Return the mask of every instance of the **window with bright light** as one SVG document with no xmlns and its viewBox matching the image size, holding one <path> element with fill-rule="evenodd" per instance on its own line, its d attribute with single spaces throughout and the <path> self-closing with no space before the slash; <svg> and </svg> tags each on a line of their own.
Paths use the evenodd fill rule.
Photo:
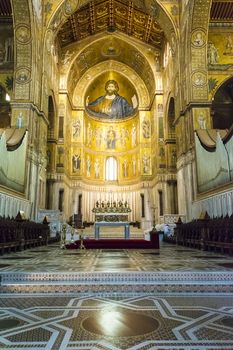
<svg viewBox="0 0 233 350">
<path fill-rule="evenodd" d="M 106 180 L 111 181 L 113 181 L 117 180 L 117 160 L 113 157 L 108 157 L 106 160 L 106 173 L 105 171 L 106 176 Z"/>
</svg>

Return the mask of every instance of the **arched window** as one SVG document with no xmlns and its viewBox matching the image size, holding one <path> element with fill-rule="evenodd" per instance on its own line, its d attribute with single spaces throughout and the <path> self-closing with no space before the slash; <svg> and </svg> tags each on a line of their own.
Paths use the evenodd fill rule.
<svg viewBox="0 0 233 350">
<path fill-rule="evenodd" d="M 168 115 L 168 136 L 169 138 L 173 138 L 176 136 L 174 135 L 175 129 L 174 125 L 175 115 L 175 101 L 173 97 L 171 97 L 169 102 Z"/>
<path fill-rule="evenodd" d="M 55 111 L 54 104 L 52 96 L 49 96 L 48 101 L 48 118 L 49 122 L 48 135 L 48 139 L 54 138 L 55 120 Z"/>
<path fill-rule="evenodd" d="M 117 160 L 113 157 L 109 157 L 106 159 L 105 176 L 106 180 L 111 181 L 116 181 L 117 179 Z"/>
</svg>

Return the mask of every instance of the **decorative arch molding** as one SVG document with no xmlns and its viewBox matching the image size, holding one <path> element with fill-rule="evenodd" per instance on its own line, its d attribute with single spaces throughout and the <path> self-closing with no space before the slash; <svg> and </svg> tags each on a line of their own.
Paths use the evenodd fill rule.
<svg viewBox="0 0 233 350">
<path fill-rule="evenodd" d="M 56 127 L 57 111 L 57 107 L 55 97 L 54 91 L 50 89 L 49 91 L 48 100 L 48 120 L 50 124 L 52 121 L 52 125 L 49 125 L 50 130 L 51 129 L 53 129 L 54 132 Z"/>
<path fill-rule="evenodd" d="M 164 116 L 164 124 L 167 134 L 175 133 L 175 128 L 173 124 L 171 124 L 171 111 L 173 115 L 173 122 L 175 122 L 176 116 L 176 108 L 177 102 L 176 98 L 173 93 L 174 92 L 170 92 L 168 95 L 164 111 L 165 111 Z M 173 107 L 175 108 L 172 108 Z"/>
<path fill-rule="evenodd" d="M 197 100 L 199 101 L 208 100 L 208 78 L 207 55 L 207 46 L 209 23 L 209 19 L 212 0 L 194 0 L 193 5 L 192 12 L 192 19 L 190 31 L 190 36 L 189 40 L 190 44 L 191 70 L 191 98 L 193 101 Z M 200 40 L 198 41 L 196 40 L 198 34 Z"/>
<path fill-rule="evenodd" d="M 221 83 L 216 89 L 212 99 L 211 110 L 212 122 L 214 130 L 215 129 L 232 129 L 233 121 L 232 123 L 233 105 L 233 95 L 232 91 L 233 83 L 233 77 L 231 76 L 227 76 L 229 77 L 225 79 Z"/>
<path fill-rule="evenodd" d="M 52 43 L 55 39 L 58 32 L 62 25 L 64 24 L 68 17 L 72 15 L 78 8 L 87 4 L 90 0 L 58 0 L 53 2 L 53 4 L 48 5 L 46 11 L 45 15 L 46 19 L 46 29 L 44 39 L 45 44 L 44 49 L 46 48 L 46 43 L 48 42 Z M 150 0 L 142 3 L 140 0 L 140 6 L 144 8 L 146 12 L 150 14 L 152 18 L 156 19 L 159 24 L 163 30 L 167 39 L 172 47 L 177 47 L 176 42 L 177 44 L 178 33 L 177 29 L 171 15 L 168 12 L 165 6 L 158 0 L 156 2 Z M 138 3 L 138 0 L 132 0 L 133 3 Z"/>
<path fill-rule="evenodd" d="M 30 5 L 28 0 L 15 0 L 11 2 L 12 6 L 12 11 L 14 23 L 14 33 L 15 39 L 14 44 L 15 56 L 14 87 L 14 98 L 18 100 L 30 100 L 30 92 L 32 57 L 32 43 L 31 20 L 31 12 Z"/>
<path fill-rule="evenodd" d="M 138 95 L 139 101 L 139 109 L 149 109 L 153 96 L 150 96 L 146 86 L 144 82 L 140 76 L 131 68 L 124 64 L 116 61 L 111 60 L 109 61 L 102 62 L 97 65 L 89 69 L 82 77 L 79 81 L 74 90 L 72 98 L 73 106 L 76 108 L 83 108 L 85 104 L 85 95 L 88 88 L 92 81 L 99 76 L 111 69 L 111 70 L 121 74 L 127 78 L 135 87 Z"/>
<path fill-rule="evenodd" d="M 232 79 L 232 75 L 229 75 L 225 77 L 224 76 L 222 80 L 218 81 L 217 82 L 217 83 L 212 94 L 211 95 L 211 99 L 213 100 L 217 92 L 219 92 L 219 91 L 228 81 Z"/>
<path fill-rule="evenodd" d="M 133 40 L 127 41 L 127 38 L 121 34 L 117 34 L 106 36 L 106 33 L 102 33 L 94 38 L 91 45 L 89 41 L 84 39 L 84 43 L 78 51 L 74 46 L 69 47 L 65 56 L 63 56 L 62 65 L 60 65 L 60 89 L 72 92 L 78 82 L 82 77 L 91 67 L 110 60 L 117 60 L 118 56 L 122 59 L 118 63 L 129 67 L 144 81 L 147 88 L 153 94 L 155 90 L 155 65 L 153 66 L 154 61 L 149 54 L 148 57 L 144 54 Z M 105 51 L 109 45 L 113 45 L 116 49 L 116 55 L 107 55 Z M 155 55 L 156 57 L 156 50 Z"/>
<path fill-rule="evenodd" d="M 167 117 L 168 119 L 171 112 L 171 107 L 174 114 L 175 112 L 175 103 L 176 103 L 174 95 L 170 93 L 167 100 L 166 109 L 166 119 Z M 175 113 L 174 116 L 175 118 Z"/>
<path fill-rule="evenodd" d="M 93 60 L 93 54 L 97 55 L 96 54 L 96 47 L 100 52 L 99 62 L 108 59 L 112 58 L 113 59 L 119 55 L 119 52 L 115 55 L 109 56 L 105 53 L 103 55 L 104 47 L 106 48 L 108 44 L 113 42 L 117 47 L 119 51 L 121 46 L 126 52 L 126 48 L 132 53 L 130 54 L 137 56 L 138 63 L 142 63 L 146 68 L 145 70 L 150 77 L 153 81 L 153 85 L 155 84 L 153 75 L 155 71 L 154 61 L 148 58 L 146 54 L 140 50 L 139 42 L 136 43 L 133 39 L 129 41 L 128 36 L 121 33 L 114 33 L 108 34 L 104 33 L 100 33 L 92 37 L 92 43 L 89 38 L 83 39 L 82 43 L 77 47 L 76 43 L 70 45 L 66 52 L 63 52 L 63 56 L 60 65 L 60 71 L 63 77 L 63 84 L 62 88 L 66 88 L 66 84 L 69 85 L 66 81 L 74 65 L 81 61 L 87 60 L 87 56 L 89 56 L 91 50 L 92 53 L 90 62 L 87 62 L 88 67 L 92 64 Z M 126 57 L 127 59 L 124 63 L 129 66 L 133 66 L 132 57 Z M 80 77 L 76 74 L 75 78 L 77 82 L 81 77 L 81 75 L 86 71 L 84 66 L 80 71 Z M 159 56 L 160 52 L 155 49 L 154 55 L 158 54 Z M 141 68 L 140 72 L 142 75 L 143 71 Z"/>
</svg>

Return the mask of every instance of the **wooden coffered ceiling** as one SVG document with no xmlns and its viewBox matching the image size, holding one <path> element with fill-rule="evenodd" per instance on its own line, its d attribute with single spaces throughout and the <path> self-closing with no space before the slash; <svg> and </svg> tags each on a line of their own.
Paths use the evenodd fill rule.
<svg viewBox="0 0 233 350">
<path fill-rule="evenodd" d="M 211 22 L 233 22 L 233 1 L 231 0 L 213 0 L 212 6 L 211 9 L 210 18 Z"/>
<path fill-rule="evenodd" d="M 10 0 L 1 0 L 0 3 L 0 16 L 3 17 L 3 16 L 8 17 L 12 15 L 12 12 Z"/>
<path fill-rule="evenodd" d="M 77 42 L 91 35 L 106 31 L 110 32 L 119 31 L 154 46 L 160 50 L 164 35 L 164 34 L 161 28 L 158 24 L 152 17 L 135 6 L 132 1 L 120 0 L 95 0 L 82 7 L 73 14 L 63 25 L 58 34 L 61 47 L 64 47 L 72 43 Z"/>
</svg>

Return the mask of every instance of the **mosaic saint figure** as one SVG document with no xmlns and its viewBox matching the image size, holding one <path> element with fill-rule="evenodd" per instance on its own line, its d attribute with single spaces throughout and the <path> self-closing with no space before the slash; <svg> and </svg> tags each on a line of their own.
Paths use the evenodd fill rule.
<svg viewBox="0 0 233 350">
<path fill-rule="evenodd" d="M 72 126 L 73 126 L 73 137 L 75 138 L 80 136 L 81 128 L 81 124 L 79 119 L 75 120 Z"/>
<path fill-rule="evenodd" d="M 113 126 L 112 126 L 108 129 L 107 134 L 107 139 L 106 137 L 107 144 L 107 148 L 110 149 L 115 149 L 116 145 L 117 138 L 116 137 L 116 133 L 114 129 L 113 130 Z"/>
<path fill-rule="evenodd" d="M 90 177 L 91 161 L 89 155 L 86 160 L 86 173 L 87 177 Z"/>
<path fill-rule="evenodd" d="M 100 174 L 100 166 L 99 159 L 96 159 L 95 162 L 94 166 L 95 172 L 95 178 L 99 178 Z"/>
<path fill-rule="evenodd" d="M 81 158 L 79 154 L 74 154 L 72 158 L 73 164 L 73 171 L 75 172 L 79 170 L 80 170 L 81 162 Z"/>
<path fill-rule="evenodd" d="M 124 160 L 123 164 L 122 165 L 123 175 L 124 177 L 128 177 L 128 164 L 127 160 Z"/>
<path fill-rule="evenodd" d="M 136 126 L 133 124 L 131 132 L 131 137 L 132 147 L 135 147 L 136 145 L 137 133 Z"/>
<path fill-rule="evenodd" d="M 146 138 L 150 138 L 150 121 L 148 119 L 144 118 L 144 120 L 142 122 L 142 129 L 143 137 Z"/>
<path fill-rule="evenodd" d="M 136 160 L 134 157 L 132 160 L 132 170 L 134 177 L 136 174 Z"/>
<path fill-rule="evenodd" d="M 217 64 L 218 64 L 219 58 L 219 54 L 218 50 L 212 42 L 209 42 L 208 45 L 207 54 L 208 64 L 212 65 Z"/>
<path fill-rule="evenodd" d="M 133 115 L 135 112 L 137 105 L 137 100 L 133 99 L 134 105 L 129 104 L 127 100 L 123 97 L 118 94 L 119 88 L 118 83 L 114 80 L 109 80 L 105 85 L 106 94 L 97 98 L 97 99 L 89 103 L 89 96 L 87 99 L 87 103 L 86 108 L 89 114 L 96 117 L 105 118 L 121 119 L 121 118 Z"/>
<path fill-rule="evenodd" d="M 126 128 L 122 128 L 121 131 L 120 136 L 121 142 L 123 146 L 126 146 L 127 141 L 129 137 L 129 134 L 127 129 Z"/>
<path fill-rule="evenodd" d="M 149 174 L 150 170 L 150 157 L 146 154 L 144 154 L 142 159 L 143 167 L 143 173 L 145 174 Z"/>
<path fill-rule="evenodd" d="M 91 145 L 92 137 L 92 129 L 90 123 L 88 123 L 87 130 L 87 145 L 90 146 Z"/>
<path fill-rule="evenodd" d="M 200 114 L 198 116 L 198 124 L 200 129 L 206 129 L 206 116 L 202 113 L 204 112 L 200 112 Z"/>
<path fill-rule="evenodd" d="M 233 48 L 233 37 L 230 35 L 228 35 L 227 39 L 226 44 L 225 46 L 227 51 L 232 52 Z"/>
</svg>

